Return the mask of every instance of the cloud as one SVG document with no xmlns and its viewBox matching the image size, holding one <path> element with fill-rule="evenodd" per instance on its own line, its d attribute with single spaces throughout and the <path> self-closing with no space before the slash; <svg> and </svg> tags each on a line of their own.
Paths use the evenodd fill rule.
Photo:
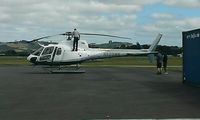
<svg viewBox="0 0 200 120">
<path fill-rule="evenodd" d="M 145 5 L 149 4 L 147 5 L 157 3 L 163 0 L 99 0 L 97 1 L 102 2 L 108 4 L 113 4 L 114 3 L 118 5 L 132 5 L 130 4 L 135 5 Z"/>
<path fill-rule="evenodd" d="M 144 41 L 148 41 L 150 38 L 153 39 L 152 35 L 157 35 L 155 34 L 162 33 L 163 35 L 163 37 L 161 41 L 161 44 L 172 45 L 176 45 L 181 46 L 182 44 L 182 32 L 184 31 L 188 31 L 194 29 L 200 28 L 200 17 L 190 17 L 192 18 L 176 19 L 170 19 L 170 23 L 169 20 L 158 20 L 153 23 L 147 24 L 145 24 L 141 26 L 137 29 L 139 32 L 139 33 L 137 32 L 139 36 L 146 36 L 146 38 L 144 38 Z"/>
<path fill-rule="evenodd" d="M 194 7 L 198 8 L 199 4 L 199 0 L 190 0 L 189 2 L 185 0 L 128 0 L 41 0 L 1 0 L 0 9 L 0 32 L 1 40 L 8 41 L 19 39 L 31 39 L 37 37 L 59 33 L 67 31 L 72 31 L 76 27 L 79 31 L 84 32 L 94 32 L 108 34 L 112 34 L 132 37 L 134 33 L 142 36 L 150 36 L 154 35 L 159 32 L 176 35 L 177 33 L 177 28 L 188 29 L 199 26 L 199 18 L 194 16 L 189 18 L 185 15 L 180 18 L 175 10 L 173 14 L 168 12 L 167 10 L 163 10 L 159 5 L 167 7 L 172 5 L 171 9 L 177 6 L 186 7 Z M 148 12 L 144 8 L 150 4 L 150 8 L 155 6 L 158 11 L 153 11 L 149 10 Z M 140 17 L 144 15 L 146 17 Z"/>
<path fill-rule="evenodd" d="M 167 32 L 182 31 L 187 31 L 187 30 L 200 27 L 200 17 L 190 17 L 192 18 L 178 19 L 171 19 L 170 22 L 167 20 L 156 21 L 154 24 L 147 24 L 143 26 L 143 29 L 146 31 L 152 31 L 156 32 L 163 31 Z"/>
<path fill-rule="evenodd" d="M 100 16 L 110 16 L 124 14 L 133 14 L 141 10 L 141 6 L 135 5 L 125 5 L 107 4 L 101 3 L 97 1 L 80 2 L 76 1 L 77 2 L 63 1 L 51 1 L 43 0 L 42 2 L 40 1 L 33 2 L 33 1 L 28 2 L 28 1 L 17 2 L 17 1 L 5 3 L 2 5 L 4 8 L 5 9 L 1 10 L 1 15 L 0 20 L 3 21 L 16 24 L 38 24 L 42 25 L 39 23 L 46 24 L 52 24 L 58 22 L 60 23 L 65 21 L 60 20 L 63 19 L 67 22 L 72 20 L 76 21 L 82 19 L 83 23 L 86 17 L 82 17 L 85 16 L 91 17 Z"/>
<path fill-rule="evenodd" d="M 24 39 L 21 37 L 31 38 L 35 35 L 40 36 L 47 34 L 72 30 L 76 27 L 82 30 L 87 31 L 107 32 L 108 29 L 111 34 L 115 31 L 121 32 L 120 28 L 122 29 L 133 28 L 134 25 L 137 18 L 136 13 L 142 10 L 142 6 L 135 4 L 118 4 L 114 2 L 107 3 L 95 0 L 75 0 L 77 1 L 71 0 L 42 0 L 44 1 L 38 0 L 21 0 L 9 1 L 3 0 L 0 5 L 0 26 L 1 30 L 0 34 L 6 33 L 8 30 L 14 34 L 18 34 L 18 37 L 12 39 Z M 8 36 L 10 37 L 4 38 L 8 40 L 12 38 L 12 35 Z"/>
<path fill-rule="evenodd" d="M 175 6 L 186 7 L 195 8 L 193 7 L 197 8 L 200 7 L 200 0 L 164 0 L 163 3 L 167 5 Z"/>
<path fill-rule="evenodd" d="M 170 19 L 174 18 L 174 15 L 167 13 L 153 13 L 151 16 L 152 18 L 157 19 Z"/>
<path fill-rule="evenodd" d="M 149 40 L 154 39 L 154 36 L 156 36 L 156 34 L 161 33 L 163 34 L 163 37 L 161 41 L 161 44 L 172 45 L 176 45 L 181 46 L 182 42 L 182 31 L 186 31 L 194 29 L 200 28 L 200 17 L 198 16 L 189 16 L 186 14 L 185 16 L 181 16 L 181 17 L 176 14 L 176 12 L 173 14 L 165 12 L 154 12 L 148 16 L 144 17 L 149 20 L 147 21 L 143 21 L 140 23 L 138 23 L 135 25 L 134 36 L 135 34 L 134 38 L 145 43 L 149 43 Z"/>
</svg>

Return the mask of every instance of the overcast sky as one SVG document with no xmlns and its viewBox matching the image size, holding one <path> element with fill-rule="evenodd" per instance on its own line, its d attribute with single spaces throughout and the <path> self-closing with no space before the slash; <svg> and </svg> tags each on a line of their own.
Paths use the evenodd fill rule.
<svg viewBox="0 0 200 120">
<path fill-rule="evenodd" d="M 73 31 L 74 28 L 77 28 L 79 32 L 85 32 L 100 33 L 124 36 L 133 38 L 133 40 L 124 40 L 101 37 L 80 37 L 84 39 L 88 39 L 88 43 L 94 42 L 98 43 L 107 42 L 110 40 L 117 41 L 125 41 L 134 43 L 137 42 L 149 44 L 153 41 L 158 33 L 162 33 L 164 36 L 160 43 L 163 45 L 174 45 L 181 46 L 182 40 L 181 32 L 184 31 L 200 28 L 200 0 L 0 0 L 0 41 L 10 41 L 26 39 L 26 40 L 30 40 L 34 38 L 61 33 L 68 31 Z M 57 40 L 62 38 L 53 38 Z"/>
</svg>

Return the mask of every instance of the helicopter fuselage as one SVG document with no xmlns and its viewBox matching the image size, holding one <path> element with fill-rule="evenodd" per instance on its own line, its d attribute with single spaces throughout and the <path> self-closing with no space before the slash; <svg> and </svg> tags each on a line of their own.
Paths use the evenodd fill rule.
<svg viewBox="0 0 200 120">
<path fill-rule="evenodd" d="M 130 50 L 128 51 L 121 49 L 120 50 L 114 49 L 100 49 L 94 48 L 96 49 L 90 48 L 79 48 L 78 51 L 72 51 L 71 47 L 61 44 L 56 44 L 58 45 L 52 44 L 50 44 L 50 45 L 42 47 L 35 52 L 31 54 L 27 57 L 27 60 L 37 65 L 67 65 L 80 63 L 87 60 L 91 60 L 96 59 L 114 57 L 121 56 L 130 55 L 135 52 L 137 52 L 137 54 L 142 54 L 147 51 L 143 50 L 145 51 L 132 50 L 130 53 Z M 125 52 L 122 52 L 123 51 Z"/>
<path fill-rule="evenodd" d="M 159 34 L 155 41 L 154 41 L 149 49 L 141 49 L 137 50 L 131 49 L 105 49 L 93 48 L 89 48 L 87 42 L 84 40 L 79 40 L 78 45 L 78 51 L 72 51 L 73 42 L 72 40 L 68 41 L 65 41 L 58 44 L 50 44 L 46 46 L 43 46 L 42 44 L 41 48 L 40 48 L 33 53 L 28 56 L 27 59 L 27 60 L 36 65 L 66 65 L 77 64 L 87 60 L 90 60 L 104 58 L 115 57 L 131 55 L 138 55 L 149 54 L 153 54 L 156 52 L 154 51 L 157 45 L 160 40 L 162 35 L 160 34 Z"/>
</svg>

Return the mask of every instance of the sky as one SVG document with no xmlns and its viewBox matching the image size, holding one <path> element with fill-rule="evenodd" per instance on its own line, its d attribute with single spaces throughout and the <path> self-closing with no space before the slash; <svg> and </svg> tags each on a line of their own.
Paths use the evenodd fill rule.
<svg viewBox="0 0 200 120">
<path fill-rule="evenodd" d="M 4 42 L 20 40 L 31 40 L 35 38 L 71 31 L 75 28 L 80 32 L 98 33 L 116 35 L 133 38 L 130 40 L 126 40 L 103 37 L 85 36 L 81 36 L 81 39 L 85 39 L 90 43 L 104 43 L 109 41 L 109 40 L 135 43 L 138 42 L 141 44 L 151 44 L 159 32 L 164 35 L 159 45 L 169 45 L 182 46 L 182 31 L 186 31 L 200 28 L 200 0 L 0 0 L 0 42 Z M 51 40 L 59 41 L 65 39 L 63 36 L 51 38 Z"/>
</svg>

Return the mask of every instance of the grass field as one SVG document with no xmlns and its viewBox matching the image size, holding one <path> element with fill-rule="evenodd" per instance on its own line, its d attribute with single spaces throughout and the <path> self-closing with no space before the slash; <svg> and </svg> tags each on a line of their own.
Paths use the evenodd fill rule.
<svg viewBox="0 0 200 120">
<path fill-rule="evenodd" d="M 14 64 L 21 65 L 19 64 L 23 65 L 30 64 L 26 59 L 26 57 L 23 57 L 19 56 L 21 57 L 17 56 L 0 56 L 0 64 Z"/>
<path fill-rule="evenodd" d="M 148 69 L 155 69 L 156 67 L 156 62 L 154 59 L 153 63 L 150 63 L 148 59 L 148 57 L 132 56 L 130 57 L 123 57 L 111 58 L 99 60 L 92 61 L 88 61 L 84 63 L 83 64 L 83 65 L 88 67 L 101 66 L 118 67 L 148 67 Z M 182 72 L 182 58 L 176 57 L 169 57 L 168 60 L 168 70 L 171 71 L 177 71 Z"/>
<path fill-rule="evenodd" d="M 155 65 L 155 61 L 152 63 L 150 63 L 147 57 L 133 56 L 129 57 L 122 57 L 110 58 L 97 60 L 89 61 L 84 62 L 83 65 L 93 66 L 108 65 L 136 65 L 141 66 L 139 65 L 146 66 L 150 66 Z M 23 65 L 30 64 L 26 59 L 26 57 L 10 56 L 0 56 L 0 64 L 21 64 Z M 182 66 L 182 58 L 176 57 L 169 57 L 168 61 L 168 65 L 171 66 Z"/>
<path fill-rule="evenodd" d="M 155 61 L 152 63 L 150 63 L 147 57 L 134 56 L 130 56 L 128 57 L 121 57 L 111 58 L 95 60 L 91 61 L 87 61 L 81 64 L 82 65 L 86 67 L 99 67 L 103 66 L 116 67 L 122 66 L 126 67 L 141 66 L 149 66 L 154 69 L 155 69 L 156 65 L 156 61 Z M 0 64 L 15 65 L 29 65 L 32 63 L 29 63 L 26 59 L 26 57 L 12 56 L 0 56 Z M 171 71 L 177 71 L 181 72 L 182 70 L 182 58 L 176 57 L 169 57 L 168 60 L 168 70 Z"/>
<path fill-rule="evenodd" d="M 154 63 L 150 63 L 147 57 L 133 56 L 129 57 L 121 57 L 111 58 L 99 60 L 85 62 L 84 65 L 128 65 L 149 66 L 155 65 L 155 63 L 156 61 L 152 62 Z M 182 66 L 182 59 L 177 57 L 169 57 L 168 65 L 169 64 L 171 66 Z"/>
<path fill-rule="evenodd" d="M 133 56 L 129 56 L 131 57 L 121 57 L 111 58 L 96 60 L 91 61 L 87 61 L 81 64 L 84 66 L 89 67 L 94 67 L 98 66 L 99 67 L 103 66 L 116 67 L 125 67 L 142 66 L 149 66 L 154 69 L 155 69 L 156 64 L 155 61 L 152 63 L 150 63 L 147 57 Z M 26 59 L 26 57 L 12 56 L 0 56 L 0 64 L 18 65 L 29 65 L 32 63 L 29 63 Z M 171 71 L 182 71 L 182 58 L 176 57 L 169 57 L 168 60 L 168 70 Z M 173 67 L 170 67 L 171 66 Z"/>
</svg>

